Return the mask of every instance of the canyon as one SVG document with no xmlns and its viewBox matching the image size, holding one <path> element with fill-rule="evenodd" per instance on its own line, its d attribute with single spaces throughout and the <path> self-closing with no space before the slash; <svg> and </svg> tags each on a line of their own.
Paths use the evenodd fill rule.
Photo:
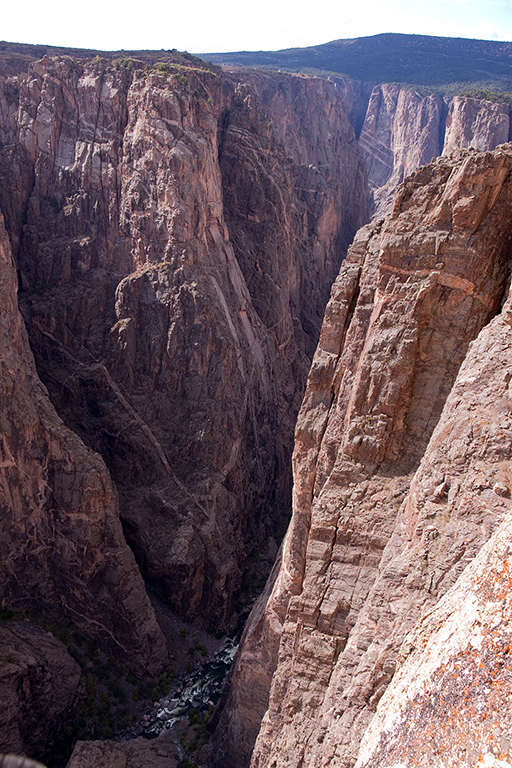
<svg viewBox="0 0 512 768">
<path fill-rule="evenodd" d="M 301 76 L 267 71 L 224 69 L 178 51 L 144 52 L 144 57 L 82 54 L 3 44 L 0 65 L 0 220 L 2 415 L 0 468 L 1 672 L 0 749 L 51 761 L 56 740 L 78 703 L 92 700 L 92 672 L 109 658 L 136 681 L 158 681 L 173 662 L 179 634 L 167 615 L 209 634 L 228 633 L 275 566 L 248 619 L 209 743 L 196 759 L 212 768 L 425 765 L 507 765 L 511 755 L 506 712 L 510 619 L 507 594 L 510 532 L 510 264 L 512 248 L 510 105 L 468 96 L 423 95 L 403 86 Z M 78 741 L 69 767 L 189 764 L 183 745 L 170 738 L 111 742 L 108 724 L 100 741 Z M 78 655 L 69 635 L 91 650 L 89 662 Z"/>
</svg>

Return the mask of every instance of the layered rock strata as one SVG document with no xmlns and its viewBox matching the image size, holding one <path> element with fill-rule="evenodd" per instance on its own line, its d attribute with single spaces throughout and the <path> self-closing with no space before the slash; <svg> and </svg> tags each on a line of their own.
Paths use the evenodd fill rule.
<svg viewBox="0 0 512 768">
<path fill-rule="evenodd" d="M 197 63 L 188 68 L 164 63 L 151 67 L 130 60 L 85 62 L 59 56 L 34 63 L 26 73 L 1 79 L 1 203 L 21 279 L 21 305 L 39 372 L 63 421 L 104 458 L 118 490 L 124 531 L 142 571 L 154 590 L 183 616 L 206 626 L 225 627 L 232 621 L 247 555 L 286 519 L 290 493 L 289 460 L 294 422 L 321 321 L 321 306 L 352 234 L 367 216 L 364 163 L 335 88 L 294 77 L 263 80 L 277 94 L 268 109 L 256 86 L 223 77 Z M 298 128 L 315 93 L 315 119 Z M 273 113 L 281 108 L 288 129 L 273 128 Z M 100 459 L 82 446 L 83 467 Z M 115 504 L 115 490 L 105 481 L 111 507 Z M 6 601 L 15 601 L 13 589 L 6 587 Z M 300 148 L 306 131 L 310 138 L 309 148 Z"/>
<path fill-rule="evenodd" d="M 511 248 L 512 148 L 490 153 L 463 152 L 422 168 L 398 189 L 391 217 L 360 230 L 333 288 L 297 425 L 294 458 L 294 515 L 283 548 L 282 565 L 252 617 L 233 675 L 232 691 L 218 731 L 218 764 L 246 765 L 257 728 L 254 711 L 246 719 L 247 691 L 254 691 L 262 723 L 252 757 L 251 766 L 353 765 L 362 736 L 394 672 L 399 646 L 415 623 L 453 584 L 505 515 L 508 507 L 508 442 L 498 437 L 506 427 L 508 339 L 482 335 L 472 348 L 484 377 L 480 392 L 490 410 L 479 413 L 473 375 L 460 368 L 471 342 L 498 311 L 507 283 Z M 275 668 L 269 693 L 264 687 Z"/>
</svg>

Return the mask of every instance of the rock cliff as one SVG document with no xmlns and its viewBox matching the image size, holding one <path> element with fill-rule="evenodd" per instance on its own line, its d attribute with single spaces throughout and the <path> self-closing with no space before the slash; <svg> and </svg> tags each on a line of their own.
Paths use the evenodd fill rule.
<svg viewBox="0 0 512 768">
<path fill-rule="evenodd" d="M 249 555 L 286 523 L 290 509 L 293 429 L 330 288 L 354 232 L 369 217 L 364 160 L 334 84 L 297 77 L 223 75 L 191 57 L 179 63 L 54 57 L 27 63 L 18 59 L 0 75 L 0 146 L 1 364 L 2 412 L 0 594 L 2 607 L 11 611 L 30 610 L 70 622 L 141 676 L 157 676 L 168 660 L 168 651 L 143 582 L 185 619 L 216 630 L 232 626 L 238 604 L 255 586 L 242 581 Z M 2 746 L 42 754 L 51 735 L 33 729 L 39 746 L 13 739 L 10 724 Z"/>
<path fill-rule="evenodd" d="M 0 627 L 0 690 L 1 694 L 0 723 L 0 751 L 4 752 L 27 753 L 37 757 L 44 755 L 50 745 L 52 737 L 71 708 L 76 695 L 82 671 L 77 663 L 69 656 L 65 647 L 59 640 L 26 622 L 10 622 L 8 626 Z"/>
<path fill-rule="evenodd" d="M 254 710 L 263 718 L 252 756 L 251 766 L 353 765 L 363 735 L 388 684 L 392 681 L 375 734 L 363 753 L 383 755 L 379 763 L 361 756 L 361 765 L 388 765 L 421 753 L 420 736 L 430 709 L 424 707 L 402 753 L 397 745 L 411 711 L 397 693 L 393 694 L 397 657 L 407 634 L 449 589 L 470 589 L 457 579 L 509 512 L 510 456 L 508 415 L 509 349 L 508 303 L 498 316 L 508 281 L 512 240 L 512 146 L 491 153 L 463 152 L 439 159 L 412 175 L 397 191 L 391 216 L 359 231 L 333 288 L 297 425 L 294 455 L 294 514 L 283 546 L 282 563 L 253 612 L 233 674 L 231 692 L 217 733 L 217 764 L 247 765 L 258 727 Z M 402 649 L 402 656 L 412 655 L 399 680 L 411 679 L 416 659 L 431 636 L 434 644 L 438 625 L 432 617 Z M 432 702 L 456 641 L 432 672 L 430 689 L 419 681 L 411 694 Z M 492 667 L 482 672 L 474 703 L 481 694 Z M 486 588 L 484 579 L 478 599 L 493 601 Z M 454 597 L 438 613 L 456 612 Z M 495 641 L 506 628 L 506 607 L 502 625 L 497 622 Z M 444 699 L 436 708 L 438 719 L 447 711 Z M 505 573 L 501 565 L 498 551 L 493 569 Z M 254 692 L 255 706 L 250 704 L 246 691 Z M 417 672 L 423 682 L 429 671 Z"/>
<path fill-rule="evenodd" d="M 0 567 L 2 575 L 0 593 L 1 606 L 16 610 L 31 609 L 73 621 L 80 630 L 97 639 L 112 652 L 119 653 L 141 673 L 157 674 L 166 662 L 167 651 L 132 553 L 126 544 L 120 524 L 117 494 L 101 457 L 91 451 L 64 424 L 49 401 L 48 394 L 37 375 L 24 324 L 17 305 L 17 277 L 8 237 L 0 217 L 1 318 L 0 323 L 0 387 L 3 406 L 1 413 L 1 471 L 0 480 L 1 538 Z"/>
<path fill-rule="evenodd" d="M 69 620 L 140 674 L 154 676 L 164 668 L 168 652 L 146 589 L 198 626 L 226 630 L 252 587 L 246 561 L 285 523 L 292 493 L 289 466 L 295 422 L 332 282 L 356 230 L 369 219 L 365 162 L 342 102 L 358 125 L 368 86 L 268 73 L 222 72 L 196 60 L 78 59 L 58 56 L 2 64 L 0 79 L 0 224 L 1 290 L 0 347 L 2 409 L 0 597 L 3 608 L 31 609 Z M 483 694 L 493 692 L 489 712 L 502 709 L 500 682 L 507 673 L 490 654 L 508 636 L 507 606 L 497 606 L 508 567 L 509 495 L 509 303 L 499 312 L 508 287 L 512 241 L 512 147 L 485 153 L 510 136 L 509 107 L 467 97 L 444 101 L 393 85 L 378 85 L 370 97 L 360 136 L 378 209 L 385 210 L 398 183 L 391 215 L 359 230 L 332 290 L 295 433 L 293 518 L 272 575 L 248 622 L 210 758 L 215 766 L 285 766 L 354 765 L 364 732 L 359 767 L 422 760 L 448 712 L 438 693 L 450 669 L 466 670 L 473 684 L 452 683 L 448 724 L 461 731 L 466 718 L 484 761 L 508 752 L 505 728 L 480 725 Z M 15 641 L 21 654 L 2 668 L 12 712 L 1 724 L 2 747 L 43 755 L 55 724 L 75 697 L 79 671 L 54 638 L 45 635 L 38 656 L 24 627 L 20 643 L 4 627 L 0 645 L 6 659 Z M 174 744 L 79 745 L 75 764 L 101 760 L 120 765 L 180 758 Z M 477 760 L 460 736 L 449 759 Z M 470 637 L 475 637 L 486 663 L 478 668 Z M 35 725 L 22 734 L 18 724 L 27 711 Z M 69 683 L 55 696 L 55 679 L 62 673 Z M 444 148 L 444 157 L 412 173 Z M 440 726 L 426 731 L 427 716 Z M 41 706 L 51 714 L 43 728 Z M 460 609 L 461 595 L 473 610 Z"/>
<path fill-rule="evenodd" d="M 18 76 L 4 76 L 1 85 L 2 190 L 0 200 L 21 280 L 20 303 L 41 377 L 63 421 L 105 460 L 117 488 L 124 531 L 141 570 L 153 589 L 183 616 L 207 627 L 224 628 L 232 621 L 247 556 L 285 521 L 290 497 L 289 461 L 294 424 L 329 289 L 352 235 L 368 214 L 363 160 L 341 102 L 331 84 L 286 76 L 255 78 L 249 83 L 201 67 L 133 62 L 46 57 Z M 82 446 L 81 451 L 95 463 L 100 459 Z"/>
<path fill-rule="evenodd" d="M 439 579 L 449 574 L 449 584 L 456 574 L 442 562 L 452 549 L 476 548 L 482 539 L 489 539 L 444 597 L 430 610 L 425 610 L 432 597 L 416 593 L 425 604 L 420 622 L 405 639 L 397 658 L 398 670 L 378 706 L 377 713 L 364 738 L 357 765 L 383 766 L 398 762 L 407 765 L 503 765 L 500 760 L 510 761 L 511 751 L 508 698 L 510 694 L 510 573 L 511 511 L 510 507 L 511 435 L 510 425 L 511 313 L 510 295 L 502 311 L 480 334 L 470 348 L 415 479 L 389 549 L 390 560 L 386 570 L 399 565 L 398 545 L 420 562 L 419 538 L 434 543 L 429 558 L 433 565 L 431 594 L 437 595 Z M 446 496 L 438 492 L 425 499 L 430 472 L 445 469 Z M 418 591 L 418 567 L 410 570 L 410 581 Z"/>
<path fill-rule="evenodd" d="M 449 155 L 454 149 L 474 148 L 484 151 L 493 149 L 512 138 L 510 117 L 511 109 L 507 103 L 495 103 L 486 99 L 461 96 L 445 99 L 439 94 L 422 95 L 413 88 L 390 84 L 380 84 L 375 86 L 367 101 L 365 117 L 359 136 L 359 142 L 365 154 L 370 185 L 373 190 L 374 206 L 377 216 L 390 212 L 394 190 L 408 175 L 440 154 Z M 357 112 L 354 107 L 353 88 L 350 81 L 343 81 L 339 84 L 348 109 L 352 109 L 352 123 L 357 127 L 357 118 L 364 100 L 364 92 L 357 100 Z"/>
<path fill-rule="evenodd" d="M 440 135 L 443 112 L 443 99 L 438 95 L 422 96 L 411 89 L 407 89 L 397 85 L 383 84 L 375 87 L 370 97 L 363 126 L 359 138 L 359 142 L 365 154 L 370 184 L 373 189 L 375 209 L 377 213 L 383 214 L 389 211 L 395 189 L 408 175 L 441 154 Z"/>
<path fill-rule="evenodd" d="M 460 97 L 454 97 L 450 104 L 446 120 L 443 154 L 449 154 L 452 150 L 470 147 L 481 150 L 491 150 L 504 143 L 508 142 L 512 137 L 511 133 L 510 106 L 505 103 L 495 103 L 481 99 Z"/>
</svg>

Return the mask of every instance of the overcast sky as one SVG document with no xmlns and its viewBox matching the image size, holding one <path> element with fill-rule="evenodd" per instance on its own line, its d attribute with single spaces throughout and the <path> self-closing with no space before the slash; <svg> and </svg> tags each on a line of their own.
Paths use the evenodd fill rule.
<svg viewBox="0 0 512 768">
<path fill-rule="evenodd" d="M 350 38 L 389 32 L 512 41 L 512 0 L 388 0 L 381 2 L 374 0 L 337 0 L 328 2 L 309 0 L 255 0 L 251 3 L 235 0 L 153 0 L 149 2 L 126 0 L 90 0 L 74 3 L 69 0 L 26 0 L 5 3 L 1 15 L 0 40 L 108 50 L 153 49 L 177 49 L 197 53 L 249 50 L 274 50 L 315 45 L 343 38 Z"/>
</svg>

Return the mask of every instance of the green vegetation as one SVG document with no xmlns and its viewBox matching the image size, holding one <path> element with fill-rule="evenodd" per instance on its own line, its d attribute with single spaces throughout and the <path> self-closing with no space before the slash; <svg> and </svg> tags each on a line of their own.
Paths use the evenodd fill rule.
<svg viewBox="0 0 512 768">
<path fill-rule="evenodd" d="M 170 74 L 171 72 L 171 68 L 169 64 L 165 62 L 158 62 L 154 65 L 154 69 L 165 74 Z"/>
<path fill-rule="evenodd" d="M 131 73 L 134 68 L 134 60 L 130 58 L 122 58 L 115 61 L 115 65 L 116 69 L 126 68 Z"/>
<path fill-rule="evenodd" d="M 478 99 L 482 99 L 496 103 L 505 103 L 512 107 L 512 92 L 498 92 L 485 89 L 474 89 L 472 90 L 464 91 L 459 95 Z"/>
<path fill-rule="evenodd" d="M 215 706 L 210 706 L 206 712 L 201 713 L 198 709 L 194 708 L 190 709 L 188 716 L 188 726 L 180 733 L 180 742 L 181 746 L 189 756 L 197 755 L 206 743 L 208 738 L 207 733 L 207 727 L 212 717 L 215 710 Z M 185 756 L 179 764 L 185 768 L 197 765 Z"/>
</svg>

